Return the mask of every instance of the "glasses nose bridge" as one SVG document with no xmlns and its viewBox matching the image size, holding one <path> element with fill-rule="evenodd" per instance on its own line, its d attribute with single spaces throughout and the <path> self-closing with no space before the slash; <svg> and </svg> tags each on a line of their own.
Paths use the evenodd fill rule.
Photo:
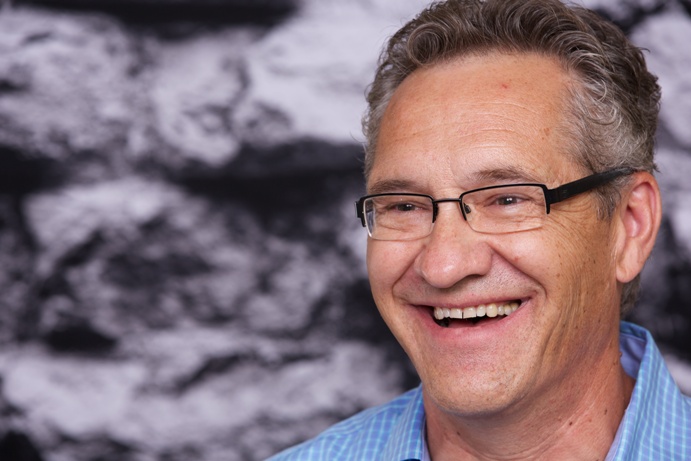
<svg viewBox="0 0 691 461">
<path fill-rule="evenodd" d="M 438 206 L 439 203 L 456 202 L 463 217 L 463 219 L 467 221 L 463 208 L 462 203 L 462 196 L 457 198 L 444 198 L 432 200 L 433 208 L 433 212 L 432 223 L 436 222 L 439 207 Z"/>
</svg>

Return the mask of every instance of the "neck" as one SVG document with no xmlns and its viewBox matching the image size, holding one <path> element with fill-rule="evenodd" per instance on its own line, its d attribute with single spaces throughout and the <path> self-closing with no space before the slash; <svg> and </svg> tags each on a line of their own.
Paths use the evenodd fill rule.
<svg viewBox="0 0 691 461">
<path fill-rule="evenodd" d="M 617 357 L 596 381 L 591 374 L 587 380 L 580 380 L 568 386 L 555 386 L 540 393 L 540 398 L 529 403 L 521 402 L 496 414 L 468 415 L 447 412 L 437 406 L 426 397 L 425 404 L 427 419 L 427 439 L 431 457 L 435 461 L 456 460 L 460 461 L 507 460 L 600 459 L 604 459 L 612 443 L 633 391 L 634 380 L 625 373 Z"/>
</svg>

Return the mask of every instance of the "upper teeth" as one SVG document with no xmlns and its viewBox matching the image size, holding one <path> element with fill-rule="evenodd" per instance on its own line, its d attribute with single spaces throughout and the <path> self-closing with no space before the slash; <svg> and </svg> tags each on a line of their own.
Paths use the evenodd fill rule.
<svg viewBox="0 0 691 461">
<path fill-rule="evenodd" d="M 492 303 L 463 308 L 448 308 L 434 307 L 434 316 L 437 320 L 441 320 L 445 318 L 464 319 L 480 317 L 486 316 L 491 318 L 496 317 L 499 315 L 508 315 L 517 310 L 519 306 L 519 302 L 510 302 L 512 303 L 498 304 Z"/>
</svg>

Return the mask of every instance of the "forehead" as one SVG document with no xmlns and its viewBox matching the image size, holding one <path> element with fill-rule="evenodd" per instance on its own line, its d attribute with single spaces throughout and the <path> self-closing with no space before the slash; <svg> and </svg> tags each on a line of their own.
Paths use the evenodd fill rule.
<svg viewBox="0 0 691 461">
<path fill-rule="evenodd" d="M 575 167 L 567 157 L 564 136 L 560 134 L 560 127 L 565 121 L 567 89 L 572 79 L 555 60 L 535 54 L 491 54 L 464 58 L 418 70 L 407 77 L 394 94 L 383 117 L 372 170 L 368 180 L 368 189 L 383 181 L 421 182 L 426 188 L 455 181 L 460 188 L 477 187 L 480 180 L 507 174 L 548 183 L 551 177 L 556 182 Z"/>
</svg>

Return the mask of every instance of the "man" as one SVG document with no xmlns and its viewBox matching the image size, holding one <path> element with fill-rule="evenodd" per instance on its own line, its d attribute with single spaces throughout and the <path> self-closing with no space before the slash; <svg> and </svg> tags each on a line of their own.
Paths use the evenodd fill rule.
<svg viewBox="0 0 691 461">
<path fill-rule="evenodd" d="M 410 357 L 421 379 L 421 386 L 386 404 L 352 417 L 315 438 L 278 456 L 276 460 L 691 460 L 691 403 L 675 386 L 648 331 L 619 320 L 635 299 L 640 272 L 652 249 L 661 219 L 660 191 L 654 178 L 653 139 L 657 122 L 659 88 L 640 54 L 618 29 L 586 9 L 566 7 L 556 0 L 449 0 L 428 8 L 391 38 L 368 95 L 369 111 L 365 118 L 367 195 L 357 202 L 357 213 L 369 233 L 367 262 L 373 296 L 383 318 Z"/>
</svg>

